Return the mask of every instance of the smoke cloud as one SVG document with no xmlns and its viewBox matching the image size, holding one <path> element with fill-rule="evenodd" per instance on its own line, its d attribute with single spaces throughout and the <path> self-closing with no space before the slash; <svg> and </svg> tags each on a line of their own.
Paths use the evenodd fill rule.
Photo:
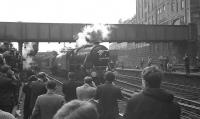
<svg viewBox="0 0 200 119">
<path fill-rule="evenodd" d="M 78 47 L 88 44 L 98 43 L 105 42 L 109 40 L 109 36 L 111 32 L 111 27 L 110 25 L 98 24 L 92 24 L 94 25 L 89 25 L 85 26 L 82 30 L 82 32 L 78 33 L 77 37 L 76 46 L 77 47 Z"/>
<path fill-rule="evenodd" d="M 24 43 L 24 45 L 22 53 L 23 59 L 24 59 L 23 64 L 23 69 L 27 69 L 31 68 L 31 63 L 33 63 L 33 60 L 31 56 L 28 54 L 32 53 L 30 52 L 34 50 L 33 47 L 33 45 L 36 43 L 34 42 L 26 42 L 28 43 Z"/>
</svg>

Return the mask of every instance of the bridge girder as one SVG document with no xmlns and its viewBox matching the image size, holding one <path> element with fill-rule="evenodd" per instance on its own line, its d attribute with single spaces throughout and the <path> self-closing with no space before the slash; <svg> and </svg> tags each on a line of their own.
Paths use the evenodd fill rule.
<svg viewBox="0 0 200 119">
<path fill-rule="evenodd" d="M 22 42 L 75 42 L 75 37 L 80 31 L 81 33 L 82 28 L 89 24 L 81 24 L 59 23 L 35 23 L 15 22 L 0 22 L 0 41 Z M 197 39 L 197 29 L 195 25 L 182 25 L 178 26 L 166 25 L 151 25 L 131 24 L 108 24 L 106 25 L 111 25 L 111 30 L 110 39 L 106 42 L 167 42 L 192 41 L 196 41 Z"/>
</svg>

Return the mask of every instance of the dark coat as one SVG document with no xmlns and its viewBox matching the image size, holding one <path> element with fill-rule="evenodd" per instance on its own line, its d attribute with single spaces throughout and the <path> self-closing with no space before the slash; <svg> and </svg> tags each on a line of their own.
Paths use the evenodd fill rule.
<svg viewBox="0 0 200 119">
<path fill-rule="evenodd" d="M 36 99 L 35 107 L 34 107 L 31 119 L 52 119 L 54 115 L 61 107 L 64 103 L 65 101 L 63 96 L 52 93 L 48 93 L 43 95 L 38 96 L 37 101 Z"/>
<path fill-rule="evenodd" d="M 135 95 L 128 101 L 126 109 L 125 116 L 124 114 L 125 119 L 180 119 L 180 108 L 178 104 L 173 102 L 173 95 L 168 93 L 161 89 L 155 89 L 150 88 L 146 89 L 142 92 L 136 95 Z"/>
<path fill-rule="evenodd" d="M 0 73 L 0 109 L 5 110 L 3 111 L 11 112 L 13 105 L 14 107 L 15 100 L 14 95 L 15 97 L 14 91 L 16 87 L 16 82 L 10 78 L 8 78 L 6 74 L 2 73 Z"/>
<path fill-rule="evenodd" d="M 28 119 L 28 118 L 31 114 L 32 113 L 30 109 L 30 101 L 31 91 L 30 86 L 30 82 L 28 83 L 26 83 L 23 88 L 24 89 L 22 89 L 25 94 L 24 105 L 24 119 Z"/>
<path fill-rule="evenodd" d="M 31 82 L 30 87 L 30 101 L 29 108 L 31 111 L 32 112 L 34 106 L 37 98 L 38 96 L 46 93 L 47 91 L 45 85 L 45 83 L 39 80 Z"/>
<path fill-rule="evenodd" d="M 64 83 L 62 89 L 63 95 L 64 93 L 65 101 L 68 102 L 74 99 L 77 99 L 76 92 L 76 88 L 82 85 L 83 84 L 77 81 L 69 80 L 65 82 Z"/>
<path fill-rule="evenodd" d="M 124 98 L 122 96 L 122 94 L 120 88 L 119 88 L 115 86 L 110 83 L 107 83 L 106 81 L 106 83 L 97 87 L 96 94 L 96 99 L 100 100 L 99 101 L 99 107 L 100 119 L 114 119 L 118 116 L 119 110 L 117 100 Z"/>
</svg>

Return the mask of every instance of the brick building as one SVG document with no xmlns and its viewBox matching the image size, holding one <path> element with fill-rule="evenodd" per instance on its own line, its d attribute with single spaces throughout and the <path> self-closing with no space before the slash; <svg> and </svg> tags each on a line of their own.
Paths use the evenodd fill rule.
<svg viewBox="0 0 200 119">
<path fill-rule="evenodd" d="M 189 16 L 190 16 L 190 0 L 137 0 L 136 3 L 137 9 L 136 7 L 137 15 L 137 20 L 139 24 L 156 24 L 173 25 L 181 25 L 190 23 L 191 20 Z M 196 1 L 195 0 L 192 0 L 192 1 Z M 197 1 L 199 1 L 200 0 L 196 0 Z"/>
<path fill-rule="evenodd" d="M 124 52 L 123 51 L 119 52 L 119 60 L 120 60 L 124 59 L 120 57 L 126 57 L 124 58 L 127 60 L 123 61 L 128 63 L 127 66 L 134 66 L 139 65 L 140 59 L 144 58 L 146 61 L 149 56 L 153 58 L 153 62 L 156 64 L 159 63 L 158 57 L 163 56 L 170 57 L 168 58 L 175 57 L 176 57 L 177 61 L 178 64 L 182 64 L 185 53 L 189 54 L 193 60 L 196 55 L 200 55 L 200 50 L 198 50 L 200 38 L 200 0 L 136 0 L 136 19 L 134 23 L 141 24 L 154 24 L 159 25 L 157 24 L 168 25 L 186 25 L 190 23 L 192 23 L 196 24 L 199 30 L 198 33 L 198 40 L 196 43 L 181 42 L 170 42 L 146 43 L 131 43 L 127 44 L 127 46 Z M 124 48 L 120 49 L 121 50 Z"/>
<path fill-rule="evenodd" d="M 140 24 L 152 24 L 173 25 L 188 25 L 189 23 L 193 23 L 197 25 L 198 31 L 198 39 L 197 43 L 200 39 L 200 0 L 136 0 L 136 15 L 137 23 Z M 200 50 L 198 50 L 198 45 L 196 45 L 200 43 L 195 44 L 181 43 L 168 42 L 166 43 L 153 43 L 150 45 L 150 49 L 157 50 L 155 49 L 164 50 L 159 52 L 166 56 L 174 56 L 178 57 L 178 62 L 180 63 L 182 62 L 182 58 L 185 53 L 187 53 L 193 57 L 196 55 L 200 55 Z M 191 49 L 189 50 L 183 50 L 185 49 Z M 153 54 L 155 53 L 157 52 L 153 52 Z"/>
</svg>

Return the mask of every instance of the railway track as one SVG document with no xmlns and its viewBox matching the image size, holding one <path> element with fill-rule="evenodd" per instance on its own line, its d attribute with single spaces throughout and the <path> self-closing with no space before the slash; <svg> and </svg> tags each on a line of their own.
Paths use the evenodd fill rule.
<svg viewBox="0 0 200 119">
<path fill-rule="evenodd" d="M 190 100 L 186 99 L 181 97 L 175 96 L 175 100 L 179 103 L 182 109 L 181 112 L 182 112 L 181 117 L 181 119 L 200 119 L 200 103 Z M 122 90 L 124 96 L 128 99 L 133 96 L 133 95 L 138 93 L 142 89 L 140 85 L 137 85 L 141 83 L 135 84 L 133 84 L 129 82 L 120 80 L 118 80 L 120 79 L 116 80 L 115 84 L 119 86 Z M 51 80 L 53 80 L 57 82 L 58 84 L 58 93 L 63 92 L 61 91 L 61 87 L 63 84 L 64 78 L 56 77 L 51 75 L 47 75 L 47 77 Z"/>
<path fill-rule="evenodd" d="M 200 117 L 200 103 L 198 102 L 197 102 L 183 98 L 175 96 L 175 101 L 177 101 L 181 107 L 181 119 L 199 119 Z M 141 86 L 134 84 L 128 83 L 130 82 L 119 80 L 120 79 L 116 80 L 115 84 L 119 86 L 121 88 L 123 93 L 126 98 L 129 98 L 141 91 Z"/>
<path fill-rule="evenodd" d="M 175 84 L 167 82 L 162 82 L 162 84 L 161 88 L 162 88 L 180 97 L 192 100 L 200 100 L 200 88 L 196 88 L 182 85 L 178 84 Z M 133 84 L 140 86 L 141 86 L 141 78 L 139 77 L 130 76 L 126 75 L 118 74 L 118 78 L 121 78 L 119 79 L 130 83 Z"/>
</svg>

